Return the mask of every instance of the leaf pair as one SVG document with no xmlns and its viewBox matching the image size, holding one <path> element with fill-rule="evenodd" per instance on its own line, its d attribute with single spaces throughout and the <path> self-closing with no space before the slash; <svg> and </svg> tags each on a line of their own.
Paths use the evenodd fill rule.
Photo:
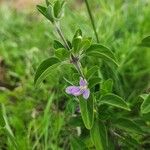
<svg viewBox="0 0 150 150">
<path fill-rule="evenodd" d="M 54 4 L 53 6 L 49 1 L 46 1 L 47 7 L 45 7 L 38 5 L 37 6 L 38 11 L 42 14 L 49 20 L 50 20 L 53 24 L 56 19 L 56 21 L 59 20 L 63 15 L 63 10 L 65 2 L 63 0 L 62 2 L 59 0 L 57 0 Z"/>
<path fill-rule="evenodd" d="M 72 50 L 74 54 L 82 55 L 81 54 L 90 47 L 91 43 L 91 38 L 88 38 L 82 37 L 82 31 L 79 29 L 78 29 L 75 34 L 72 41 L 72 46 L 73 50 Z"/>
</svg>

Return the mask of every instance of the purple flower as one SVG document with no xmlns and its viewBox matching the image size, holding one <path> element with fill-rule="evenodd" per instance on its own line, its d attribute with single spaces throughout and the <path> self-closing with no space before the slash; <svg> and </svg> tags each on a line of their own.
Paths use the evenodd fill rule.
<svg viewBox="0 0 150 150">
<path fill-rule="evenodd" d="M 90 94 L 90 90 L 89 90 L 87 85 L 87 81 L 81 77 L 80 78 L 79 86 L 70 86 L 66 88 L 66 93 L 71 95 L 78 96 L 83 95 L 84 100 L 85 99 L 88 99 Z"/>
</svg>

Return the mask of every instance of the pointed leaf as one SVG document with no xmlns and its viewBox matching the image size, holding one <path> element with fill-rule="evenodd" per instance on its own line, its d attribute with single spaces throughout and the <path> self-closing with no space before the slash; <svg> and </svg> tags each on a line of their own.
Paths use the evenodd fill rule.
<svg viewBox="0 0 150 150">
<path fill-rule="evenodd" d="M 148 36 L 144 38 L 141 43 L 140 46 L 146 47 L 150 47 L 150 36 Z"/>
<path fill-rule="evenodd" d="M 116 59 L 112 51 L 106 47 L 102 45 L 98 44 L 94 44 L 92 45 L 86 50 L 86 54 L 89 56 L 92 56 L 100 58 L 104 60 L 112 63 L 116 65 L 117 66 L 118 66 L 118 62 L 117 64 Z"/>
<path fill-rule="evenodd" d="M 69 51 L 63 48 L 61 48 L 56 50 L 55 51 L 55 56 L 61 60 L 64 60 L 69 59 L 70 55 Z"/>
<path fill-rule="evenodd" d="M 42 14 L 48 19 L 47 12 L 46 11 L 46 7 L 45 7 L 38 5 L 37 6 L 38 11 Z"/>
<path fill-rule="evenodd" d="M 53 24 L 54 20 L 54 15 L 53 8 L 50 4 L 47 8 L 46 13 L 47 13 L 47 17 Z"/>
<path fill-rule="evenodd" d="M 98 66 L 94 66 L 88 70 L 86 76 L 88 80 L 97 72 L 98 72 L 99 67 Z"/>
<path fill-rule="evenodd" d="M 81 150 L 86 150 L 86 146 L 84 142 L 80 139 L 76 137 L 72 137 L 71 140 L 71 146 L 72 150 L 78 150 L 76 149 Z"/>
<path fill-rule="evenodd" d="M 95 121 L 93 126 L 91 130 L 90 129 L 90 134 L 93 142 L 95 146 L 96 150 L 104 150 L 108 149 L 108 140 L 107 131 L 105 126 L 104 123 L 103 123 L 99 121 Z"/>
<path fill-rule="evenodd" d="M 101 94 L 104 95 L 112 92 L 113 84 L 113 80 L 111 79 L 109 79 L 107 80 L 103 82 L 102 81 L 101 88 Z"/>
<path fill-rule="evenodd" d="M 40 84 L 47 76 L 48 74 L 52 73 L 52 70 L 56 69 L 59 65 L 60 63 L 58 62 L 60 62 L 58 58 L 52 57 L 50 58 L 49 58 L 43 61 L 38 68 L 35 75 L 34 82 L 36 85 L 36 86 Z"/>
<path fill-rule="evenodd" d="M 65 48 L 63 44 L 60 42 L 56 40 L 54 40 L 54 44 L 53 45 L 55 49 L 64 48 Z"/>
<path fill-rule="evenodd" d="M 106 104 L 117 107 L 123 109 L 130 111 L 130 109 L 127 103 L 120 97 L 114 94 L 107 94 L 103 96 L 102 96 L 100 100 L 101 105 L 102 104 Z"/>
<path fill-rule="evenodd" d="M 60 18 L 61 17 L 63 12 L 61 11 L 63 11 L 63 7 L 65 3 L 63 0 L 62 2 L 59 0 L 57 0 L 54 5 L 54 14 L 55 18 Z"/>
<path fill-rule="evenodd" d="M 92 39 L 88 38 L 83 38 L 82 41 L 79 46 L 80 48 L 81 53 L 84 54 L 87 49 L 91 46 L 91 43 Z"/>
<path fill-rule="evenodd" d="M 50 5 L 49 4 L 48 8 L 38 5 L 37 6 L 38 11 L 42 14 L 49 20 L 52 22 L 54 21 L 53 17 L 52 13 L 53 15 L 52 6 Z"/>
<path fill-rule="evenodd" d="M 133 121 L 129 119 L 125 118 L 120 118 L 115 121 L 115 126 L 128 132 L 137 133 L 138 134 L 142 134 L 143 132 L 140 126 L 138 125 Z"/>
<path fill-rule="evenodd" d="M 48 1 L 50 0 L 45 0 L 47 6 L 51 5 L 52 4 Z"/>
<path fill-rule="evenodd" d="M 0 104 L 0 127 L 4 127 L 5 125 L 5 121 L 3 116 L 2 107 Z"/>
<path fill-rule="evenodd" d="M 142 98 L 144 99 L 144 100 L 141 106 L 141 113 L 144 114 L 149 113 L 150 111 L 150 94 Z"/>
<path fill-rule="evenodd" d="M 82 37 L 82 33 L 81 29 L 78 29 L 75 33 L 74 37 L 72 38 L 74 39 L 80 36 Z"/>
<path fill-rule="evenodd" d="M 101 80 L 101 78 L 96 77 L 89 80 L 89 85 L 88 86 L 90 89 L 94 87 L 95 85 L 100 84 Z"/>
<path fill-rule="evenodd" d="M 87 100 L 86 100 L 82 98 L 80 98 L 79 102 L 81 113 L 82 118 L 85 126 L 87 129 L 91 129 L 93 124 L 94 116 L 94 96 L 89 96 L 91 97 Z"/>
<path fill-rule="evenodd" d="M 74 38 L 72 42 L 72 44 L 73 50 L 75 54 L 79 54 L 78 53 L 80 50 L 80 45 L 82 41 L 82 37 L 81 36 L 77 36 L 79 37 Z"/>
</svg>

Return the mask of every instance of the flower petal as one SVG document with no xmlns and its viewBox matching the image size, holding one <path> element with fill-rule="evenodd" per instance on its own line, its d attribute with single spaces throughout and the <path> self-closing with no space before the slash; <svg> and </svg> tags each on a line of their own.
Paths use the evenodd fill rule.
<svg viewBox="0 0 150 150">
<path fill-rule="evenodd" d="M 90 95 L 90 90 L 89 89 L 85 89 L 83 93 L 83 97 L 84 99 L 88 99 Z"/>
<path fill-rule="evenodd" d="M 78 96 L 82 94 L 81 89 L 80 91 L 80 87 L 76 86 L 70 86 L 66 88 L 66 93 L 69 94 L 76 96 Z"/>
<path fill-rule="evenodd" d="M 79 81 L 80 86 L 86 86 L 87 85 L 87 81 L 81 77 L 80 78 L 80 83 Z"/>
</svg>

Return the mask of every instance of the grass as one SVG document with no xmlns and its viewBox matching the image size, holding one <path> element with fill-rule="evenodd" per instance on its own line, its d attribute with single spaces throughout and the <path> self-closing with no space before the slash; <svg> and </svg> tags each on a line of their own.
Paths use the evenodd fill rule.
<svg viewBox="0 0 150 150">
<path fill-rule="evenodd" d="M 8 127 L 0 129 L 0 149 L 7 149 L 11 150 L 18 149 L 26 150 L 30 149 L 59 150 L 69 149 L 72 135 L 76 134 L 76 130 L 73 126 L 68 126 L 69 122 L 69 118 L 74 110 L 77 102 L 69 102 L 63 93 L 64 85 L 58 85 L 55 81 L 42 85 L 40 89 L 35 89 L 33 84 L 34 74 L 37 67 L 43 59 L 47 58 L 53 54 L 53 47 L 52 49 L 53 40 L 58 38 L 56 35 L 52 25 L 43 18 L 39 16 L 35 8 L 30 12 L 19 12 L 9 8 L 7 5 L 1 5 L 0 10 L 0 55 L 4 60 L 6 73 L 4 82 L 18 87 L 11 91 L 6 89 L 0 90 L 0 103 L 2 103 L 2 112 L 5 117 L 5 121 Z M 100 42 L 113 50 L 117 56 L 120 66 L 117 73 L 121 76 L 121 85 L 120 83 L 123 93 L 118 92 L 120 96 L 122 94 L 129 101 L 136 101 L 135 96 L 145 91 L 147 91 L 150 85 L 149 81 L 150 79 L 150 51 L 146 48 L 142 48 L 137 46 L 145 36 L 150 34 L 149 28 L 150 24 L 149 16 L 150 12 L 150 4 L 146 1 L 139 0 L 131 1 L 116 1 L 108 0 L 107 2 L 103 0 L 94 0 L 91 5 L 96 23 L 97 30 Z M 61 23 L 66 37 L 70 40 L 77 28 L 81 28 L 86 36 L 92 36 L 94 41 L 96 41 L 92 29 L 84 3 L 80 5 L 72 0 L 68 2 L 65 12 L 65 16 Z"/>
</svg>

